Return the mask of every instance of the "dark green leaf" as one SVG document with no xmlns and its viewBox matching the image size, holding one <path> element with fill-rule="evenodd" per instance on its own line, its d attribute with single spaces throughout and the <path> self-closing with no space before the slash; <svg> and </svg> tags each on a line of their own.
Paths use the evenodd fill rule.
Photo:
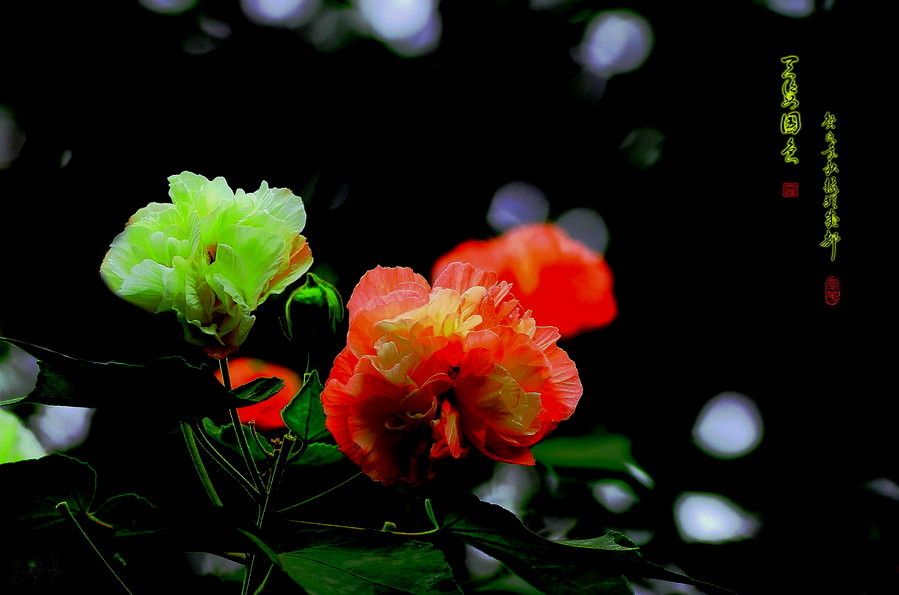
<svg viewBox="0 0 899 595">
<path fill-rule="evenodd" d="M 233 389 L 232 394 L 242 402 L 237 407 L 246 406 L 263 401 L 276 394 L 283 388 L 285 384 L 283 379 L 275 377 L 265 377 L 256 379 Z"/>
<path fill-rule="evenodd" d="M 282 411 L 282 419 L 290 430 L 301 440 L 308 443 L 320 441 L 330 435 L 325 426 L 325 416 L 320 398 L 323 387 L 319 379 L 317 371 L 313 371 L 305 374 L 302 388 L 299 392 Z"/>
<path fill-rule="evenodd" d="M 293 336 L 293 326 L 291 318 L 291 306 L 295 303 L 327 308 L 329 320 L 331 324 L 332 332 L 336 332 L 336 324 L 344 319 L 345 310 L 342 298 L 336 288 L 331 284 L 312 273 L 307 273 L 305 283 L 290 294 L 285 306 L 285 319 L 289 336 Z"/>
<path fill-rule="evenodd" d="M 241 453 L 234 428 L 233 424 L 229 423 L 220 426 L 208 418 L 204 418 L 202 422 L 204 431 L 209 437 L 217 442 L 226 446 L 231 449 L 236 453 Z M 273 449 L 268 447 L 265 442 L 259 444 L 253 434 L 253 430 L 248 426 L 241 424 L 240 427 L 243 433 L 251 454 L 256 461 L 264 461 L 270 458 L 273 453 Z"/>
<path fill-rule="evenodd" d="M 570 468 L 599 469 L 617 471 L 627 471 L 627 464 L 636 464 L 631 454 L 631 442 L 626 436 L 610 433 L 594 433 L 582 436 L 548 438 L 533 447 L 532 452 L 537 460 L 552 467 Z"/>
<path fill-rule="evenodd" d="M 139 535 L 152 532 L 161 528 L 157 518 L 159 511 L 149 500 L 132 493 L 113 496 L 89 514 L 91 520 L 113 528 L 118 536 L 126 536 Z"/>
<path fill-rule="evenodd" d="M 466 543 L 501 561 L 511 570 L 539 590 L 559 595 L 589 592 L 616 593 L 632 593 L 625 576 L 660 579 L 699 586 L 710 592 L 729 592 L 722 588 L 671 572 L 644 559 L 637 546 L 620 533 L 612 532 L 599 538 L 566 542 L 548 540 L 530 531 L 510 512 L 498 506 L 480 501 L 470 493 L 435 501 L 435 510 L 444 516 L 441 530 L 456 536 Z"/>
<path fill-rule="evenodd" d="M 6 523 L 19 523 L 30 529 L 38 529 L 61 522 L 63 518 L 55 507 L 64 500 L 73 512 L 86 513 L 90 511 L 96 488 L 96 473 L 90 465 L 67 455 L 52 454 L 45 457 L 0 465 L 0 526 Z"/>
<path fill-rule="evenodd" d="M 35 387 L 28 395 L 1 402 L 0 406 L 23 402 L 38 404 L 84 407 L 111 407 L 144 411 L 151 406 L 159 410 L 164 405 L 184 416 L 201 416 L 230 408 L 240 407 L 260 401 L 277 392 L 284 383 L 278 379 L 259 379 L 232 394 L 215 378 L 210 366 L 195 366 L 180 357 L 159 358 L 146 364 L 130 364 L 114 362 L 97 362 L 71 357 L 48 349 L 12 339 L 2 338 L 2 340 L 17 346 L 39 360 L 39 372 Z"/>
<path fill-rule="evenodd" d="M 312 595 L 371 594 L 388 592 L 421 594 L 461 592 L 453 579 L 451 570 L 440 551 L 427 543 L 407 540 L 385 535 L 369 535 L 336 542 L 323 544 L 281 554 L 284 568 L 290 577 Z"/>
<path fill-rule="evenodd" d="M 340 451 L 336 445 L 321 443 L 309 443 L 302 455 L 293 461 L 293 465 L 310 466 L 325 465 L 346 460 L 346 456 Z"/>
</svg>

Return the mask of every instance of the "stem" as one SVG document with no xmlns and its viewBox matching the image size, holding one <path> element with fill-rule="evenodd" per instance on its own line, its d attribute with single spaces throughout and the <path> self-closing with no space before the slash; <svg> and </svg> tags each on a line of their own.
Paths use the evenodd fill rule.
<svg viewBox="0 0 899 595">
<path fill-rule="evenodd" d="M 211 458 L 217 462 L 221 467 L 225 471 L 255 500 L 260 499 L 260 494 L 255 488 L 215 447 L 209 440 L 202 428 L 198 420 L 191 421 L 195 436 L 200 436 L 200 444 Z"/>
<path fill-rule="evenodd" d="M 359 472 L 335 486 L 318 494 L 300 502 L 281 509 L 277 512 L 283 512 L 303 505 L 314 500 L 324 496 L 333 491 L 345 485 L 361 475 L 363 474 Z"/>
<path fill-rule="evenodd" d="M 263 485 L 259 471 L 257 466 L 251 455 L 236 408 L 230 408 L 229 413 L 239 447 L 249 473 L 251 481 L 257 492 L 263 492 Z M 225 387 L 230 393 L 232 386 L 227 358 L 222 358 L 219 362 L 223 383 Z"/>
<path fill-rule="evenodd" d="M 200 480 L 208 495 L 213 506 L 218 507 L 224 506 L 213 485 L 207 470 L 201 458 L 193 431 L 189 425 L 185 422 L 181 422 L 181 429 L 184 436 L 188 451 L 190 455 Z"/>
<path fill-rule="evenodd" d="M 257 528 L 262 532 L 266 520 L 266 516 L 271 504 L 274 500 L 276 492 L 285 471 L 291 450 L 296 441 L 295 437 L 288 433 L 284 437 L 276 449 L 274 466 L 271 471 L 265 493 L 265 498 L 257 520 Z M 254 572 L 257 568 L 258 556 L 254 554 L 250 554 L 244 582 L 242 595 L 249 595 Z"/>
<path fill-rule="evenodd" d="M 56 505 L 56 509 L 61 511 L 66 518 L 70 521 L 100 559 L 119 584 L 124 591 L 130 595 L 133 595 L 132 591 L 128 588 L 96 546 L 78 522 L 65 500 Z"/>
</svg>

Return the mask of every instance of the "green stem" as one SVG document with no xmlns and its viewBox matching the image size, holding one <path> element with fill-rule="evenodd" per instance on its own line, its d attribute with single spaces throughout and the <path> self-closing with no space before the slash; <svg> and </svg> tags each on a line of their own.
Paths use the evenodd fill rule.
<svg viewBox="0 0 899 595">
<path fill-rule="evenodd" d="M 257 492 L 263 492 L 263 483 L 258 469 L 249 449 L 236 408 L 230 408 L 229 413 L 239 447 L 249 473 L 251 481 Z M 222 358 L 219 362 L 223 383 L 225 387 L 230 393 L 232 386 L 227 358 Z"/>
<path fill-rule="evenodd" d="M 217 450 L 203 430 L 198 420 L 193 420 L 192 425 L 195 436 L 200 438 L 199 443 L 210 457 L 242 487 L 253 499 L 258 501 L 261 495 L 249 481 Z"/>
<path fill-rule="evenodd" d="M 181 429 L 184 436 L 188 451 L 192 460 L 200 480 L 207 493 L 213 506 L 218 507 L 224 506 L 213 485 L 207 470 L 201 458 L 197 445 L 196 438 L 190 426 L 187 422 L 181 422 Z"/>
<path fill-rule="evenodd" d="M 113 576 L 124 591 L 130 595 L 133 595 L 131 590 L 128 588 L 96 546 L 78 522 L 65 500 L 56 505 L 57 510 L 62 509 L 63 514 L 74 526 Z"/>
<path fill-rule="evenodd" d="M 345 485 L 361 475 L 363 474 L 359 472 L 335 486 L 318 494 L 300 502 L 281 509 L 277 512 L 284 512 L 303 505 L 314 500 L 324 496 L 333 491 Z"/>
<path fill-rule="evenodd" d="M 287 465 L 291 450 L 296 441 L 295 437 L 288 433 L 283 438 L 276 450 L 274 463 L 265 492 L 265 498 L 257 520 L 257 527 L 261 533 L 266 522 L 266 516 L 273 501 Z M 258 564 L 258 556 L 254 554 L 250 555 L 244 582 L 242 595 L 249 595 L 252 584 L 252 580 Z"/>
</svg>

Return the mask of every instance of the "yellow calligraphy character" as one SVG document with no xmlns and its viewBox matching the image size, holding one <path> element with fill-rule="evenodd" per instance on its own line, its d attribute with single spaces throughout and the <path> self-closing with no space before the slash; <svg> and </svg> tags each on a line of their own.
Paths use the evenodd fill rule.
<svg viewBox="0 0 899 595">
<path fill-rule="evenodd" d="M 793 77 L 783 82 L 782 89 L 782 94 L 784 98 L 781 104 L 781 107 L 788 107 L 792 110 L 796 110 L 799 106 L 799 102 L 796 98 L 798 88 Z"/>
<path fill-rule="evenodd" d="M 783 78 L 787 78 L 792 71 L 792 65 L 800 60 L 796 55 L 789 55 L 781 58 L 780 57 L 780 61 L 786 65 L 786 67 L 782 76 Z"/>
<path fill-rule="evenodd" d="M 838 232 L 833 232 L 828 229 L 825 233 L 824 240 L 818 245 L 824 247 L 831 247 L 831 256 L 830 260 L 832 261 L 835 259 L 836 247 L 841 238 Z"/>
<path fill-rule="evenodd" d="M 835 173 L 839 173 L 839 170 L 835 162 L 831 161 L 828 161 L 823 169 L 825 175 L 830 176 Z"/>
<path fill-rule="evenodd" d="M 825 114 L 824 122 L 822 122 L 821 126 L 828 130 L 832 130 L 835 129 L 836 117 L 828 111 Z"/>
<path fill-rule="evenodd" d="M 785 163 L 798 164 L 799 162 L 798 158 L 792 156 L 796 153 L 797 149 L 795 145 L 794 138 L 790 137 L 787 141 L 785 148 L 779 153 L 784 157 Z"/>
<path fill-rule="evenodd" d="M 801 121 L 799 112 L 793 111 L 788 113 L 782 114 L 780 128 L 781 133 L 787 135 L 794 135 L 800 131 L 801 127 Z"/>
<path fill-rule="evenodd" d="M 836 214 L 835 209 L 830 209 L 825 212 L 825 227 L 828 229 L 834 228 L 839 226 L 840 218 Z"/>
<path fill-rule="evenodd" d="M 835 150 L 835 146 L 831 145 L 825 150 L 820 153 L 825 156 L 829 162 L 839 157 Z"/>
</svg>

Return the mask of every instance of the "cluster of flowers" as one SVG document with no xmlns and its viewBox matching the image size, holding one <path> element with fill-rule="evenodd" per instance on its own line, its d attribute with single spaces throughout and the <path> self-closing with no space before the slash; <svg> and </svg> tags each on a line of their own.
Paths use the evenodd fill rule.
<svg viewBox="0 0 899 595">
<path fill-rule="evenodd" d="M 572 239 L 551 223 L 519 227 L 494 240 L 465 242 L 435 262 L 431 283 L 409 268 L 373 268 L 362 277 L 348 301 L 349 319 L 346 347 L 337 355 L 321 396 L 327 425 L 339 448 L 371 478 L 389 485 L 400 480 L 417 486 L 435 475 L 435 469 L 444 459 L 460 459 L 474 451 L 500 462 L 535 464 L 529 448 L 572 414 L 583 391 L 575 365 L 556 341 L 610 323 L 616 315 L 610 272 L 603 257 Z M 241 345 L 255 321 L 254 311 L 270 296 L 282 292 L 311 268 L 312 255 L 303 232 L 306 218 L 302 200 L 290 191 L 262 184 L 256 192 L 232 191 L 225 180 L 186 172 L 169 178 L 171 203 L 153 203 L 139 210 L 113 242 L 101 265 L 101 276 L 111 290 L 124 299 L 151 312 L 174 312 L 184 329 L 184 337 L 215 358 L 225 359 Z M 261 430 L 283 428 L 279 412 L 300 389 L 302 381 L 293 370 L 251 358 L 235 358 L 231 363 L 232 381 L 238 386 L 263 375 L 284 378 L 285 389 L 270 399 L 239 411 L 241 422 L 254 421 Z"/>
</svg>

